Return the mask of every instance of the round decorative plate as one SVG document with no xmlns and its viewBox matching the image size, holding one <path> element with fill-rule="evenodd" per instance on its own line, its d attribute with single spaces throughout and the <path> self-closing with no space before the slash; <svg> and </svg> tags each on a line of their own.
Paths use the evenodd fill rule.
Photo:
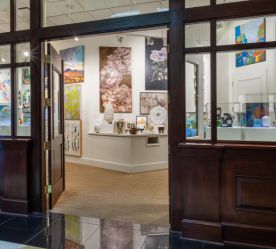
<svg viewBox="0 0 276 249">
<path fill-rule="evenodd" d="M 167 120 L 167 110 L 160 106 L 156 106 L 158 107 L 154 107 L 150 112 L 150 120 L 151 120 L 153 124 L 158 125 L 163 125 Z"/>
</svg>

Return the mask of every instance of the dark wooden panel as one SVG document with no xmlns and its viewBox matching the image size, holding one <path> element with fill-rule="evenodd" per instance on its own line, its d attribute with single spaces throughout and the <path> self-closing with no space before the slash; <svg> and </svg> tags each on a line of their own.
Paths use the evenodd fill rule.
<svg viewBox="0 0 276 249">
<path fill-rule="evenodd" d="M 237 207 L 239 208 L 252 209 L 252 211 L 272 211 L 276 212 L 276 178 L 272 179 L 272 178 L 248 177 L 243 177 L 237 176 Z"/>
<path fill-rule="evenodd" d="M 1 171 L 0 178 L 2 195 L 1 206 L 1 210 L 7 212 L 23 213 L 27 213 L 29 210 L 30 196 L 29 198 L 30 189 L 29 182 L 30 178 L 29 176 L 30 172 L 31 160 L 31 147 L 30 140 L 24 139 L 9 139 L 5 140 L 0 140 L 0 165 Z"/>
<path fill-rule="evenodd" d="M 220 222 L 220 166 L 221 154 L 220 150 L 192 148 L 182 149 L 182 159 L 181 163 L 182 173 L 181 171 L 182 179 L 183 217 L 184 219 L 205 221 L 206 222 Z"/>
<path fill-rule="evenodd" d="M 222 228 L 221 224 L 215 223 L 201 222 L 189 220 L 183 220 L 182 225 L 182 236 L 185 237 L 192 239 L 196 239 L 201 240 L 222 243 Z"/>
</svg>

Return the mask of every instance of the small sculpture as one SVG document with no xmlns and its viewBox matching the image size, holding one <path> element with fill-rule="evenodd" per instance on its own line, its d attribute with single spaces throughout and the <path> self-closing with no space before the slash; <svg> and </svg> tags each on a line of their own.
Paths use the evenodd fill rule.
<svg viewBox="0 0 276 249">
<path fill-rule="evenodd" d="M 104 117 L 104 118 L 109 124 L 113 124 L 112 123 L 114 119 L 114 111 L 113 107 L 111 103 L 108 103 L 105 108 Z"/>
<path fill-rule="evenodd" d="M 124 121 L 125 120 L 121 119 L 116 122 L 117 128 L 117 133 L 119 134 L 123 134 L 124 128 Z"/>
<path fill-rule="evenodd" d="M 101 129 L 101 125 L 100 121 L 96 121 L 94 125 L 95 134 L 96 133 L 100 133 Z"/>
</svg>

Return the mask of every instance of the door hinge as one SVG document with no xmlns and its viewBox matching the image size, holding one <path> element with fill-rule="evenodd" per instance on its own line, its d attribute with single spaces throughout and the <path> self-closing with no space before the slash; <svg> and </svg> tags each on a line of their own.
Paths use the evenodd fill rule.
<svg viewBox="0 0 276 249">
<path fill-rule="evenodd" d="M 52 185 L 46 185 L 45 188 L 45 194 L 51 194 L 52 192 Z"/>
<path fill-rule="evenodd" d="M 50 64 L 50 55 L 45 55 L 44 58 L 44 63 L 46 64 Z"/>
<path fill-rule="evenodd" d="M 51 107 L 51 99 L 47 98 L 45 98 L 44 101 L 44 107 Z"/>
<path fill-rule="evenodd" d="M 45 141 L 44 144 L 44 150 L 50 150 L 51 148 L 50 142 L 49 141 Z"/>
</svg>

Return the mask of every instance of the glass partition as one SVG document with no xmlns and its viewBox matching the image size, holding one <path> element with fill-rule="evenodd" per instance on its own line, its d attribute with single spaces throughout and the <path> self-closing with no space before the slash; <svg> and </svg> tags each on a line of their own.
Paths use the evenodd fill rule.
<svg viewBox="0 0 276 249">
<path fill-rule="evenodd" d="M 11 95 L 11 71 L 8 67 L 4 69 L 0 69 L 0 136 L 10 136 L 11 134 L 11 102 L 12 104 Z"/>
<path fill-rule="evenodd" d="M 231 52 L 217 53 L 217 103 L 218 111 L 217 120 L 218 140 L 256 141 L 276 141 L 276 75 L 275 71 L 276 61 L 276 49 L 269 49 L 265 50 L 250 50 Z"/>
<path fill-rule="evenodd" d="M 0 33 L 9 32 L 10 32 L 10 0 L 1 0 L 0 3 Z"/>
<path fill-rule="evenodd" d="M 21 43 L 16 45 L 16 63 L 23 63 L 30 62 L 30 43 Z"/>
<path fill-rule="evenodd" d="M 131 16 L 152 13 L 167 11 L 169 10 L 169 0 L 156 0 L 134 1 L 130 1 L 126 0 L 122 1 L 112 1 L 94 0 L 92 1 L 74 0 L 54 1 L 50 0 L 43 0 L 43 14 L 44 12 L 43 23 L 44 27 L 53 26 L 76 23 L 99 20 L 114 18 Z"/>
<path fill-rule="evenodd" d="M 11 50 L 10 49 L 10 45 L 3 45 L 5 46 L 0 46 L 0 65 L 10 64 L 10 54 Z"/>
<path fill-rule="evenodd" d="M 210 54 L 187 54 L 185 59 L 186 91 L 186 135 L 187 139 L 198 139 L 200 140 L 211 139 L 211 135 L 210 122 L 211 124 L 210 99 Z"/>
<path fill-rule="evenodd" d="M 30 0 L 16 0 L 16 30 L 25 30 L 30 29 Z"/>
<path fill-rule="evenodd" d="M 186 48 L 197 47 L 201 47 L 210 46 L 210 22 L 205 22 L 207 23 L 200 23 L 186 24 L 185 27 L 185 46 Z"/>
<path fill-rule="evenodd" d="M 224 4 L 238 2 L 249 1 L 251 0 L 217 0 L 216 3 L 219 4 Z"/>
<path fill-rule="evenodd" d="M 210 0 L 185 0 L 185 8 L 190 8 L 197 7 L 206 6 L 210 5 Z"/>
</svg>

